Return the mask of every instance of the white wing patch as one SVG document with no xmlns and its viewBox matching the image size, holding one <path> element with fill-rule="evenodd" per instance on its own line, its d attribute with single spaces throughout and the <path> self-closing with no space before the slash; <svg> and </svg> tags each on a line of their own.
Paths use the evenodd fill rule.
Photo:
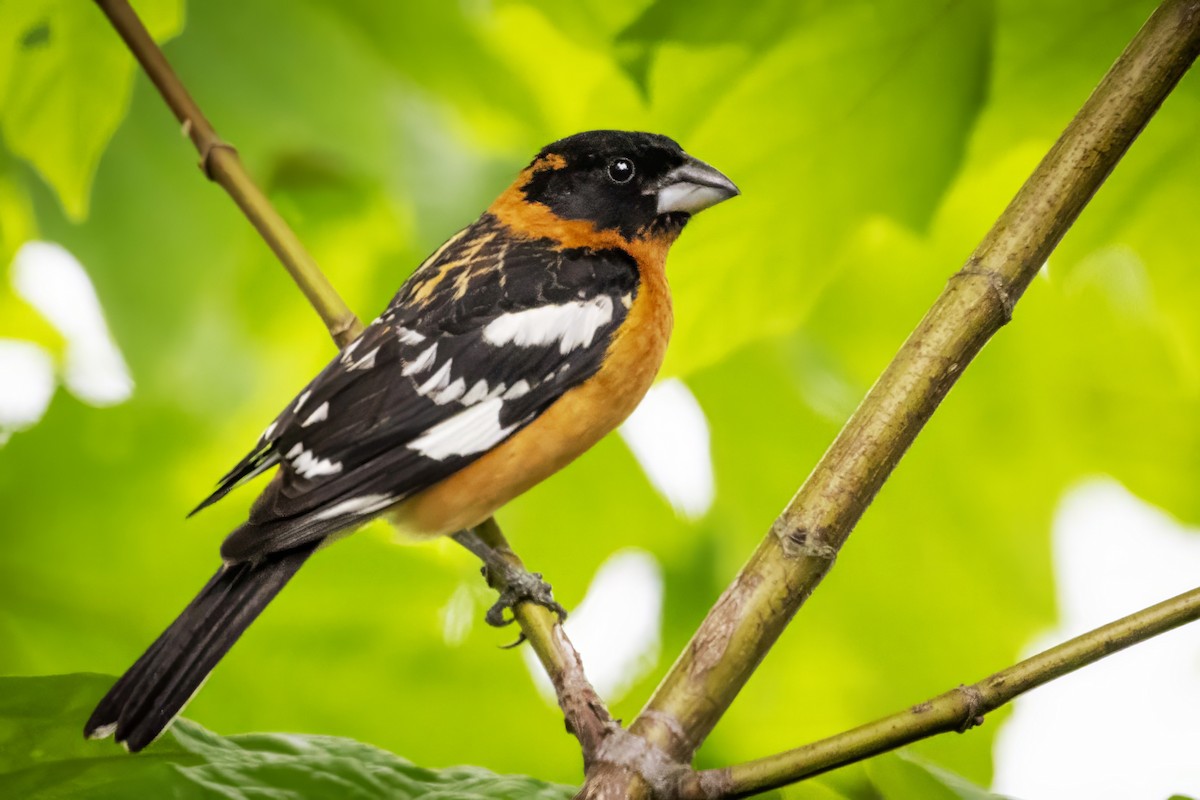
<svg viewBox="0 0 1200 800">
<path fill-rule="evenodd" d="M 340 362 L 344 365 L 348 365 L 351 363 L 352 355 L 355 350 L 360 344 L 363 339 L 359 338 L 350 343 L 342 352 L 340 358 Z"/>
<path fill-rule="evenodd" d="M 564 355 L 581 346 L 590 346 L 598 329 L 613 319 L 613 303 L 608 295 L 600 295 L 588 301 L 575 301 L 554 305 L 547 305 L 501 315 L 483 328 L 483 339 L 492 345 L 501 346 L 511 343 L 521 347 L 543 346 L 558 342 L 560 353 Z"/>
<path fill-rule="evenodd" d="M 452 456 L 464 456 L 486 451 L 509 435 L 518 425 L 501 427 L 499 417 L 504 402 L 499 398 L 492 398 L 466 409 L 431 427 L 407 445 L 409 449 L 417 451 L 426 457 L 438 460 L 444 460 Z"/>
<path fill-rule="evenodd" d="M 503 395 L 503 399 L 507 400 L 519 398 L 527 394 L 531 389 L 530 385 L 527 381 L 522 379 L 513 384 Z"/>
<path fill-rule="evenodd" d="M 325 401 L 301 424 L 301 427 L 307 427 L 316 423 L 327 419 L 329 410 L 329 402 Z"/>
<path fill-rule="evenodd" d="M 419 354 L 416 359 L 411 362 L 406 364 L 402 370 L 401 374 L 405 376 L 409 376 L 422 371 L 430 367 L 435 359 L 437 350 L 437 343 L 435 342 Z"/>
<path fill-rule="evenodd" d="M 472 405 L 485 399 L 488 395 L 488 387 L 486 381 L 481 379 L 477 381 L 465 395 L 461 399 L 462 405 Z"/>
<path fill-rule="evenodd" d="M 417 393 L 423 396 L 427 396 L 432 393 L 445 389 L 449 385 L 451 370 L 453 359 L 449 359 L 423 384 L 416 389 Z"/>
<path fill-rule="evenodd" d="M 305 478 L 309 479 L 320 476 L 337 474 L 343 470 L 342 462 L 331 462 L 330 460 L 317 458 L 313 452 L 304 448 L 302 443 L 297 442 L 286 455 L 285 458 L 292 460 L 292 465 L 298 474 Z"/>
<path fill-rule="evenodd" d="M 427 338 L 424 335 L 414 330 L 400 326 L 396 328 L 396 333 L 401 344 L 414 345 L 419 344 Z"/>
<path fill-rule="evenodd" d="M 312 520 L 323 520 L 345 515 L 365 515 L 381 510 L 393 502 L 393 496 L 386 494 L 371 494 L 345 500 L 312 515 Z"/>
<path fill-rule="evenodd" d="M 376 361 L 376 357 L 381 347 L 376 347 L 369 352 L 351 366 L 347 367 L 347 371 L 364 370 L 374 368 Z"/>
<path fill-rule="evenodd" d="M 465 379 L 460 377 L 444 388 L 434 393 L 430 398 L 435 403 L 439 405 L 443 405 L 448 403 L 461 397 L 465 390 Z"/>
</svg>

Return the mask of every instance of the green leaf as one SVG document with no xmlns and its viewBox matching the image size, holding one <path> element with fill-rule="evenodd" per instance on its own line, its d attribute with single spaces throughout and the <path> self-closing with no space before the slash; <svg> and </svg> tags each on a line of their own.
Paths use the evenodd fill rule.
<svg viewBox="0 0 1200 800">
<path fill-rule="evenodd" d="M 791 332 L 802 324 L 839 267 L 839 256 L 861 225 L 881 214 L 919 231 L 926 228 L 960 164 L 968 138 L 985 97 L 993 20 L 989 4 L 979 2 L 931 4 L 850 2 L 818 6 L 766 47 L 755 29 L 739 47 L 670 45 L 661 49 L 650 75 L 651 93 L 674 121 L 672 129 L 690 152 L 722 169 L 742 188 L 743 196 L 695 220 L 676 247 L 669 262 L 677 306 L 676 347 L 668 357 L 669 372 L 686 373 L 721 359 L 755 339 Z"/>
<path fill-rule="evenodd" d="M 30 162 L 57 193 L 66 212 L 76 220 L 86 217 L 93 177 L 105 148 L 125 115 L 133 85 L 135 60 L 94 4 L 72 0 L 3 0 L 0 4 L 0 18 L 6 19 L 0 39 L 0 130 L 9 149 Z M 143 0 L 133 4 L 150 32 L 159 41 L 172 37 L 183 28 L 184 0 Z"/>
<path fill-rule="evenodd" d="M 788 34 L 800 20 L 816 18 L 830 10 L 828 5 L 815 13 L 815 7 L 788 0 L 768 0 L 756 4 L 752 13 L 746 13 L 745 6 L 714 0 L 691 2 L 687 0 L 656 0 L 617 35 L 618 55 L 627 73 L 644 90 L 648 91 L 649 72 L 656 52 L 663 44 L 674 43 L 696 46 L 745 45 L 753 52 L 764 52 L 781 37 Z"/>
<path fill-rule="evenodd" d="M 640 14 L 647 13 L 647 6 L 653 6 L 653 0 L 578 0 L 578 2 L 564 3 L 553 0 L 506 0 L 510 4 L 520 4 L 534 7 L 564 33 L 579 43 L 604 50 L 610 47 L 618 32 L 634 23 Z"/>
<path fill-rule="evenodd" d="M 904 750 L 874 758 L 866 763 L 866 771 L 874 786 L 885 800 L 1006 800 L 1003 796 L 990 793 L 967 780 Z"/>
<path fill-rule="evenodd" d="M 0 797 L 49 798 L 173 797 L 182 800 L 209 798 L 240 800 L 265 797 L 318 799 L 372 798 L 466 800 L 556 800 L 572 797 L 574 789 L 518 776 L 502 776 L 471 766 L 432 771 L 369 745 L 335 737 L 282 734 L 253 734 L 222 738 L 187 720 L 178 720 L 165 735 L 142 754 L 128 755 L 110 741 L 85 741 L 81 734 L 82 723 L 113 679 L 92 674 L 0 679 Z"/>
<path fill-rule="evenodd" d="M 849 796 L 838 791 L 819 780 L 811 778 L 779 790 L 775 795 L 786 800 L 849 800 Z M 768 798 L 772 795 L 764 795 Z"/>
</svg>

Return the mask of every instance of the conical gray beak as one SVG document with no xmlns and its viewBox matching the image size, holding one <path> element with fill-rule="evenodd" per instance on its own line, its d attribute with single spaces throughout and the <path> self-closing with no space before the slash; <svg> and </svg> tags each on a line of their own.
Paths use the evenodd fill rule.
<svg viewBox="0 0 1200 800">
<path fill-rule="evenodd" d="M 657 213 L 683 212 L 694 214 L 740 194 L 739 189 L 729 178 L 711 166 L 690 156 L 685 163 L 670 172 L 657 183 Z"/>
</svg>

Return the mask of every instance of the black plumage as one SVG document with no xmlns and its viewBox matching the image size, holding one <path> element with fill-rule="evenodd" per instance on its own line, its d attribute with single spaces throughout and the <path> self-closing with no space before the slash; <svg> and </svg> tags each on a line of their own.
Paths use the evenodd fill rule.
<svg viewBox="0 0 1200 800">
<path fill-rule="evenodd" d="M 84 728 L 88 736 L 114 735 L 132 751 L 144 747 L 166 728 L 223 655 L 306 560 L 332 536 L 389 510 L 418 509 L 407 519 L 424 534 L 443 534 L 478 523 L 510 498 L 557 470 L 619 424 L 647 390 L 663 357 L 672 317 L 664 270 L 667 250 L 692 213 L 738 193 L 727 177 L 685 154 L 670 138 L 603 130 L 570 137 L 545 148 L 485 214 L 442 246 L 406 281 L 383 314 L 324 368 L 266 429 L 249 454 L 225 475 L 197 512 L 256 475 L 277 466 L 279 470 L 253 505 L 246 521 L 227 536 L 220 550 L 225 563 L 195 599 L 103 698 Z M 495 451 L 497 468 L 484 459 Z"/>
<path fill-rule="evenodd" d="M 594 374 L 638 287 L 638 272 L 629 255 L 616 250 L 559 249 L 552 240 L 521 238 L 486 214 L 415 272 L 380 317 L 343 351 L 283 410 L 246 458 L 233 468 L 196 511 L 225 496 L 232 488 L 278 463 L 280 472 L 252 507 L 248 520 L 229 535 L 220 550 L 227 565 L 109 692 L 89 720 L 84 733 L 91 736 L 115 723 L 115 736 L 133 751 L 144 747 L 170 723 L 220 658 L 325 537 L 378 514 L 379 502 L 356 508 L 344 505 L 358 498 L 381 496 L 389 506 L 439 481 L 482 455 L 486 450 L 437 459 L 405 446 L 467 407 L 460 398 L 440 403 L 418 390 L 449 360 L 446 384 L 462 379 L 467 388 L 482 380 L 491 388 L 527 382 L 527 392 L 501 401 L 499 421 L 510 437 L 568 390 Z M 543 346 L 495 347 L 483 341 L 486 326 L 503 315 L 566 303 L 591 301 L 603 296 L 613 311 L 610 320 L 598 326 L 590 343 L 563 354 L 557 339 Z M 312 454 L 310 462 L 342 465 L 334 475 L 297 463 L 296 448 Z M 402 373 L 435 343 L 438 351 L 430 366 L 406 376 Z M 305 422 L 326 402 L 325 418 L 305 426 Z"/>
<path fill-rule="evenodd" d="M 165 729 L 198 689 L 213 667 L 314 551 L 314 544 L 256 562 L 223 566 L 172 624 L 117 682 L 100 702 L 85 726 L 85 735 L 96 738 L 112 734 L 130 750 L 136 752 L 150 743 Z"/>
</svg>

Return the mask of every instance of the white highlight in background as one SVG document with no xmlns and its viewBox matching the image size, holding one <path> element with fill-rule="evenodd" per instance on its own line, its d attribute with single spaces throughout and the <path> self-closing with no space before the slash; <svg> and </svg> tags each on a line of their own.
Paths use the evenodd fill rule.
<svg viewBox="0 0 1200 800">
<path fill-rule="evenodd" d="M 1013 715 L 1000 730 L 995 746 L 994 791 L 1028 800 L 1087 797 L 1091 800 L 1161 800 L 1173 794 L 1200 795 L 1200 760 L 1195 743 L 1200 736 L 1200 629 L 1185 627 L 1135 646 L 1066 676 L 1016 701 Z M 1113 480 L 1092 480 L 1066 493 L 1054 521 L 1053 546 L 1061 626 L 1030 647 L 1036 652 L 1195 587 L 1200 581 L 1200 531 L 1186 529 L 1165 513 L 1141 501 Z"/>
<path fill-rule="evenodd" d="M 34 425 L 42 418 L 52 398 L 56 383 L 54 365 L 50 354 L 39 346 L 30 342 L 6 339 L 0 339 L 0 445 L 7 441 L 11 433 Z"/>
<path fill-rule="evenodd" d="M 630 417 L 620 428 L 621 435 L 654 486 L 668 501 L 678 514 L 690 519 L 702 517 L 711 507 L 715 492 L 708 422 L 703 411 L 695 397 L 684 383 L 677 379 L 666 379 L 654 385 Z"/>
<path fill-rule="evenodd" d="M 617 552 L 601 565 L 580 605 L 571 612 L 563 627 L 580 655 L 590 680 L 600 696 L 610 703 L 618 701 L 641 679 L 657 666 L 660 653 L 663 597 L 663 578 L 657 562 L 648 552 L 634 549 L 626 549 Z M 555 701 L 554 689 L 532 649 L 526 646 L 523 651 L 526 664 L 541 694 L 549 701 Z"/>
<path fill-rule="evenodd" d="M 133 382 L 125 362 L 110 333 L 92 283 L 79 261 L 63 247 L 52 243 L 33 241 L 22 246 L 13 260 L 11 280 L 16 293 L 40 312 L 66 339 L 67 345 L 63 375 L 66 387 L 80 399 L 94 406 L 106 406 L 125 402 L 133 391 Z"/>
</svg>

